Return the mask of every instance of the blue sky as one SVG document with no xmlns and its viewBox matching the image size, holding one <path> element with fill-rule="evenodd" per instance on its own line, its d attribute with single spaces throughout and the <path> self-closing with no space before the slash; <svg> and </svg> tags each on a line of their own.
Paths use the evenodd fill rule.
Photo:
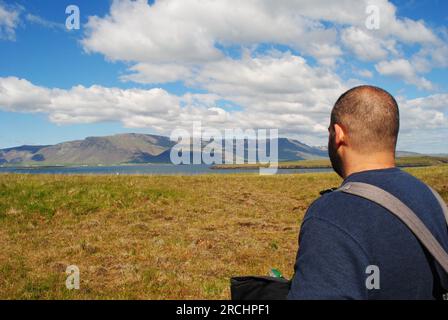
<svg viewBox="0 0 448 320">
<path fill-rule="evenodd" d="M 399 149 L 429 153 L 448 153 L 448 82 L 447 78 L 448 54 L 448 4 L 444 1 L 357 1 L 344 7 L 328 1 L 316 1 L 314 7 L 298 1 L 250 1 L 237 5 L 231 1 L 205 5 L 195 1 L 166 0 L 148 3 L 144 1 L 50 1 L 0 0 L 0 148 L 26 144 L 49 144 L 92 136 L 129 132 L 169 134 L 176 127 L 188 127 L 193 120 L 202 120 L 204 125 L 222 128 L 278 127 L 281 135 L 292 137 L 313 145 L 324 145 L 329 111 L 337 96 L 354 84 L 367 83 L 383 87 L 396 96 L 401 107 L 402 121 Z M 76 4 L 80 8 L 81 29 L 68 31 L 65 27 L 66 6 Z M 373 3 L 379 8 L 380 26 L 378 30 L 370 30 L 365 27 L 366 6 Z"/>
</svg>

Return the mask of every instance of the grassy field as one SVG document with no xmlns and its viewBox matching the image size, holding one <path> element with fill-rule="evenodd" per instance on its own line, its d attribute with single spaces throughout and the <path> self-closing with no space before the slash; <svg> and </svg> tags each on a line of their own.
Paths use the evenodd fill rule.
<svg viewBox="0 0 448 320">
<path fill-rule="evenodd" d="M 319 191 L 340 184 L 340 179 L 332 173 L 265 176 L 251 175 L 153 176 L 89 176 L 37 175 L 0 175 L 0 299 L 45 299 L 229 299 L 229 278 L 236 275 L 267 274 L 271 266 L 280 269 L 287 277 L 291 277 L 297 248 L 297 234 L 306 209 L 317 196 Z M 433 186 L 448 200 L 448 165 L 428 168 L 406 169 Z M 65 267 L 75 264 L 80 268 L 81 290 L 67 290 L 65 286 Z"/>
</svg>

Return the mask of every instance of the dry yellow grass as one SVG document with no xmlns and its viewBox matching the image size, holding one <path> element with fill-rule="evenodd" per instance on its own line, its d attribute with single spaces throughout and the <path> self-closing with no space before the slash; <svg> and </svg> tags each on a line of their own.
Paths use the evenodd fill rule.
<svg viewBox="0 0 448 320">
<path fill-rule="evenodd" d="M 307 207 L 318 195 L 319 190 L 338 185 L 341 180 L 333 173 L 303 174 L 269 176 L 247 175 L 170 176 L 88 176 L 0 175 L 0 290 L 0 298 L 47 299 L 229 299 L 229 278 L 235 275 L 266 274 L 272 266 L 281 269 L 287 278 L 291 276 L 297 248 L 297 236 L 300 224 Z M 417 168 L 408 170 L 432 185 L 448 200 L 448 166 Z M 80 268 L 81 290 L 67 290 L 65 286 L 65 268 L 73 264 Z"/>
</svg>

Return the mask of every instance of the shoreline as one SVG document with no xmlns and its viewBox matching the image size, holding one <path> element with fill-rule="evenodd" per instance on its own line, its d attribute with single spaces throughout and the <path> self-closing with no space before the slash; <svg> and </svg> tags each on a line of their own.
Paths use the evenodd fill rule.
<svg viewBox="0 0 448 320">
<path fill-rule="evenodd" d="M 269 166 L 261 165 L 256 164 L 252 165 L 221 165 L 211 166 L 210 169 L 217 170 L 239 170 L 237 169 L 246 170 L 257 170 L 264 167 L 266 168 Z M 332 169 L 332 165 L 321 166 L 317 166 L 295 165 L 283 165 L 279 164 L 278 168 L 279 170 L 296 169 Z M 427 167 L 433 166 L 433 164 L 410 164 L 408 165 L 396 165 L 396 167 L 401 168 Z"/>
<path fill-rule="evenodd" d="M 155 167 L 159 166 L 164 167 L 176 167 L 189 166 L 206 167 L 212 170 L 257 170 L 261 168 L 269 167 L 269 164 L 254 163 L 232 164 L 216 164 L 212 165 L 202 164 L 197 165 L 187 164 L 174 165 L 168 162 L 162 163 L 134 163 L 98 164 L 78 164 L 74 163 L 62 164 L 16 164 L 4 164 L 0 165 L 0 169 L 25 170 L 65 169 L 88 168 L 115 168 L 138 167 Z M 438 165 L 448 165 L 448 157 L 438 157 L 424 156 L 422 157 L 401 157 L 396 159 L 396 167 L 403 168 L 422 167 L 426 167 Z M 278 162 L 278 169 L 292 170 L 309 169 L 317 170 L 320 169 L 331 169 L 332 167 L 329 159 L 310 159 L 306 160 L 288 161 Z"/>
</svg>

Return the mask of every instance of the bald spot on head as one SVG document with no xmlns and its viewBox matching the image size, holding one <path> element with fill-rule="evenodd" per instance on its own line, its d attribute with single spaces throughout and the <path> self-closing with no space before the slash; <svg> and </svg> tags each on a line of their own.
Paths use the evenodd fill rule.
<svg viewBox="0 0 448 320">
<path fill-rule="evenodd" d="M 353 88 L 341 95 L 334 106 L 331 115 L 331 125 L 338 124 L 342 126 L 346 131 L 348 138 L 348 142 L 353 149 L 361 153 L 395 151 L 399 127 L 399 112 L 397 103 L 393 96 L 386 91 L 377 87 L 364 85 Z"/>
</svg>

